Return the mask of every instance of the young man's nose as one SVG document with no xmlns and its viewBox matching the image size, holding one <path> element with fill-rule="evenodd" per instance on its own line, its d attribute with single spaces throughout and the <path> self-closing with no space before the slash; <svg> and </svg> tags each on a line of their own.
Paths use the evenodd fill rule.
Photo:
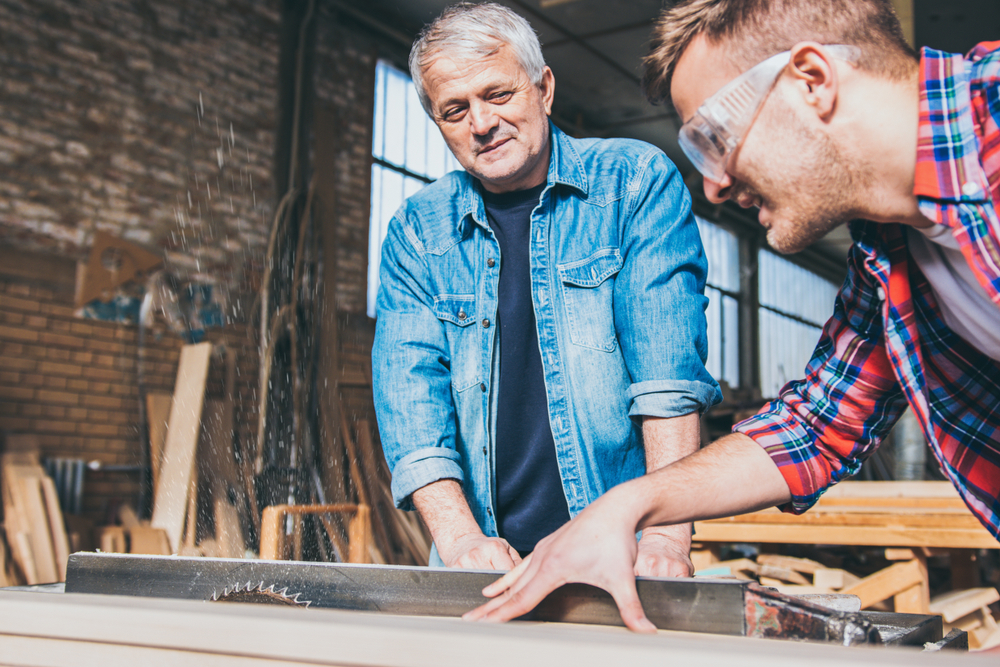
<svg viewBox="0 0 1000 667">
<path fill-rule="evenodd" d="M 733 183 L 731 178 L 727 172 L 720 181 L 716 181 L 704 176 L 703 183 L 704 191 L 708 200 L 713 203 L 719 204 L 727 201 L 730 197 L 732 190 Z"/>
</svg>

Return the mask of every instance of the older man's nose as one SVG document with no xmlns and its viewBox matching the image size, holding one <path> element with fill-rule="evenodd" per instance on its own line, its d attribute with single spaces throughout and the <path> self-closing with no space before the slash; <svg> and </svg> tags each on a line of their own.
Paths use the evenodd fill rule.
<svg viewBox="0 0 1000 667">
<path fill-rule="evenodd" d="M 706 177 L 703 180 L 703 187 L 707 198 L 710 202 L 718 204 L 722 203 L 729 199 L 732 193 L 733 181 L 727 172 L 719 182 Z"/>
<path fill-rule="evenodd" d="M 469 114 L 471 130 L 474 134 L 482 136 L 487 135 L 497 127 L 499 120 L 491 105 L 480 103 L 472 103 Z"/>
</svg>

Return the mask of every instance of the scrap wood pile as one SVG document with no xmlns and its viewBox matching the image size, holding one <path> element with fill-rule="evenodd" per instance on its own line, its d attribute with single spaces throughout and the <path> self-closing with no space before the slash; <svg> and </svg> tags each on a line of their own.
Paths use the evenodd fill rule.
<svg viewBox="0 0 1000 667">
<path fill-rule="evenodd" d="M 971 649 L 985 649 L 1000 645 L 1000 629 L 991 606 L 1000 602 L 1000 595 L 996 587 L 975 587 L 953 590 L 931 597 L 928 580 L 927 557 L 941 554 L 935 550 L 924 548 L 886 548 L 883 555 L 890 564 L 867 576 L 860 576 L 845 569 L 827 566 L 815 560 L 772 554 L 760 554 L 755 558 L 741 558 L 719 561 L 709 549 L 697 549 L 691 553 L 698 577 L 730 577 L 753 580 L 789 595 L 842 594 L 856 595 L 860 600 L 862 609 L 942 615 L 944 634 L 956 627 L 969 633 L 969 644 Z"/>
<path fill-rule="evenodd" d="M 0 464 L 6 544 L 0 539 L 0 586 L 26 584 L 33 585 L 64 581 L 69 551 L 69 543 L 55 485 L 40 464 L 36 451 L 5 452 L 0 458 Z"/>
</svg>

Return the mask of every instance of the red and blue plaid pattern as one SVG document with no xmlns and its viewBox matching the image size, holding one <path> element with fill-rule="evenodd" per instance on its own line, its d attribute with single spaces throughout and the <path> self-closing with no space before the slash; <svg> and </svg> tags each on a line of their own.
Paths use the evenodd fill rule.
<svg viewBox="0 0 1000 667">
<path fill-rule="evenodd" d="M 785 510 L 800 513 L 811 507 L 828 487 L 855 473 L 890 430 L 908 404 L 914 412 L 938 461 L 974 514 L 1000 540 L 1000 363 L 979 352 L 946 327 L 927 281 L 908 254 L 906 237 L 915 232 L 900 224 L 852 223 L 853 244 L 848 258 L 848 275 L 802 380 L 786 384 L 777 400 L 734 428 L 760 443 L 779 467 L 793 496 Z M 922 213 L 934 222 L 950 227 L 974 273 L 992 300 L 1000 307 L 1000 218 L 1000 41 L 978 45 L 967 57 L 924 49 L 921 58 L 921 94 L 915 190 Z"/>
</svg>

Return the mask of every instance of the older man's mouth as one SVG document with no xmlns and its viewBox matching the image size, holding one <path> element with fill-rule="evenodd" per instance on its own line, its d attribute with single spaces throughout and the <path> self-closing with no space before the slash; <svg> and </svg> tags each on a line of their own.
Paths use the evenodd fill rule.
<svg viewBox="0 0 1000 667">
<path fill-rule="evenodd" d="M 481 155 L 494 151 L 509 141 L 514 137 L 505 137 L 507 138 L 500 139 L 482 148 L 477 153 Z"/>
</svg>

